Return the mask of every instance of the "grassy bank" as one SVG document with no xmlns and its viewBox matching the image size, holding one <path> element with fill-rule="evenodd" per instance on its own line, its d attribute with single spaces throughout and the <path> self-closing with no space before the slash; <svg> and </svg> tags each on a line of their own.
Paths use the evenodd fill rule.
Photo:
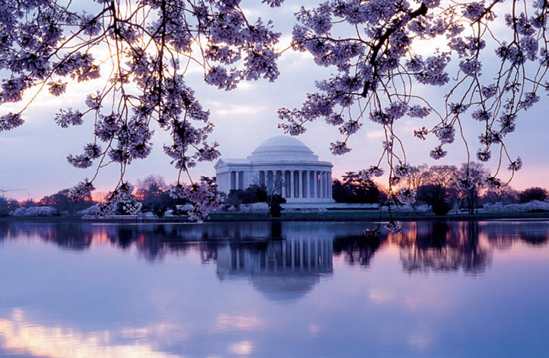
<svg viewBox="0 0 549 358">
<path fill-rule="evenodd" d="M 281 218 L 270 218 L 267 214 L 231 213 L 224 213 L 212 214 L 210 220 L 213 221 L 261 221 L 266 220 L 295 221 L 379 221 L 377 220 L 388 221 L 392 217 L 386 212 L 380 213 L 377 211 L 329 211 L 327 212 L 295 212 L 283 214 Z M 420 221 L 424 220 L 435 221 L 456 221 L 479 220 L 516 219 L 528 220 L 535 219 L 543 220 L 549 218 L 549 212 L 539 213 L 483 213 L 471 215 L 463 213 L 457 214 L 449 214 L 445 216 L 437 216 L 432 213 L 393 212 L 392 216 L 393 220 L 406 221 Z"/>
<path fill-rule="evenodd" d="M 315 212 L 299 212 L 283 213 L 282 217 L 278 218 L 272 218 L 266 213 L 214 213 L 210 215 L 209 222 L 252 221 L 360 221 L 369 222 L 381 220 L 382 221 L 387 221 L 391 218 L 387 212 L 379 213 L 379 211 L 366 210 L 364 211 L 337 211 Z M 512 212 L 506 213 L 479 213 L 471 215 L 465 213 L 453 214 L 449 214 L 445 216 L 437 216 L 432 213 L 400 212 L 393 212 L 392 219 L 400 221 L 455 221 L 517 219 L 518 220 L 549 220 L 549 212 L 527 213 Z M 1 217 L 0 221 L 47 222 L 98 222 L 121 223 L 132 223 L 136 222 L 153 223 L 187 222 L 187 217 L 173 217 L 158 219 L 141 218 L 133 219 L 99 219 L 85 220 L 79 217 Z"/>
</svg>

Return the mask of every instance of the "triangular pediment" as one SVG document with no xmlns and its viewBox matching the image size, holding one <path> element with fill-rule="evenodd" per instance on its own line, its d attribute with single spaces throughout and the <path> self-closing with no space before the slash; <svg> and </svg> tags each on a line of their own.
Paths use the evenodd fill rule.
<svg viewBox="0 0 549 358">
<path fill-rule="evenodd" d="M 216 169 L 222 166 L 227 165 L 227 164 L 223 159 L 219 159 L 214 166 L 215 170 Z"/>
</svg>

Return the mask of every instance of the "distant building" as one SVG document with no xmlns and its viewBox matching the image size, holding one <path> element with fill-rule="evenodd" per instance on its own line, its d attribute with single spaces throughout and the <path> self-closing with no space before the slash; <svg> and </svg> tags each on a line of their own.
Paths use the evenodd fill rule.
<svg viewBox="0 0 549 358">
<path fill-rule="evenodd" d="M 257 147 L 247 159 L 220 159 L 215 165 L 218 190 L 227 193 L 233 189 L 245 189 L 252 184 L 263 185 L 267 188 L 268 193 L 275 193 L 284 197 L 288 203 L 324 203 L 333 202 L 331 180 L 332 163 L 318 160 L 318 156 L 313 153 L 307 146 L 297 139 L 287 136 L 277 136 L 267 140 Z"/>
</svg>

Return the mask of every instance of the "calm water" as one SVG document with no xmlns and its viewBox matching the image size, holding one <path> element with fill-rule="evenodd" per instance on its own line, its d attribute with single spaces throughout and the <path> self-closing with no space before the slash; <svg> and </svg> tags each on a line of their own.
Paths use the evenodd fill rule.
<svg viewBox="0 0 549 358">
<path fill-rule="evenodd" d="M 0 223 L 0 356 L 69 358 L 106 357 L 234 357 L 549 357 L 549 222 L 408 223 L 403 234 L 384 235 L 377 241 L 367 242 L 359 235 L 370 223 L 252 223 L 156 225 Z"/>
</svg>

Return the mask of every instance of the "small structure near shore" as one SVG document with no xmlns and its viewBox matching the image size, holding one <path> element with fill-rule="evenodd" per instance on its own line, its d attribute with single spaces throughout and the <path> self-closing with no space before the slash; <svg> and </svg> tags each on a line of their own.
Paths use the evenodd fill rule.
<svg viewBox="0 0 549 358">
<path fill-rule="evenodd" d="M 277 136 L 267 140 L 258 147 L 245 159 L 220 159 L 215 165 L 218 190 L 227 193 L 234 189 L 244 189 L 253 184 L 265 186 L 269 194 L 278 194 L 285 198 L 288 204 L 297 204 L 332 203 L 332 162 L 319 161 L 318 157 L 302 142 L 292 137 L 286 136 Z"/>
</svg>

